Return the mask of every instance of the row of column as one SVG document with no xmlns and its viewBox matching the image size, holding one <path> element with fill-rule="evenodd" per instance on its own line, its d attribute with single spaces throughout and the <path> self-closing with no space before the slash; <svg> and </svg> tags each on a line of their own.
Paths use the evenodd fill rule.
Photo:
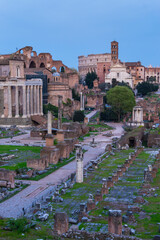
<svg viewBox="0 0 160 240">
<path fill-rule="evenodd" d="M 22 98 L 23 106 L 23 113 L 22 117 L 24 118 L 29 117 L 32 115 L 43 115 L 43 103 L 42 86 L 40 85 L 24 85 L 23 87 L 22 85 L 23 95 L 23 100 Z M 15 86 L 15 116 L 16 118 L 20 117 L 19 112 L 19 103 L 20 101 L 18 93 L 19 92 L 18 90 L 19 86 Z M 8 86 L 8 118 L 12 118 L 12 103 L 11 86 Z"/>
<path fill-rule="evenodd" d="M 133 122 L 143 122 L 143 109 L 137 109 L 133 108 L 133 120 L 132 118 Z"/>
</svg>

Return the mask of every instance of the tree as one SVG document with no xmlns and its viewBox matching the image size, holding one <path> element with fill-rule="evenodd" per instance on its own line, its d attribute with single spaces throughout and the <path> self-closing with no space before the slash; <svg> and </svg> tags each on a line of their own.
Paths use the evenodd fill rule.
<svg viewBox="0 0 160 240">
<path fill-rule="evenodd" d="M 110 104 L 113 109 L 114 112 L 117 113 L 118 117 L 118 121 L 120 121 L 122 115 L 126 114 L 127 112 L 131 112 L 133 108 L 135 105 L 135 98 L 133 93 L 128 87 L 122 86 L 117 86 L 111 89 L 107 92 L 107 100 L 108 104 Z"/>
<path fill-rule="evenodd" d="M 76 122 L 76 121 L 79 122 L 83 122 L 85 117 L 84 112 L 79 110 L 74 112 L 73 121 Z"/>
<path fill-rule="evenodd" d="M 92 72 L 94 71 L 90 72 L 92 73 L 88 72 L 85 78 L 86 85 L 87 85 L 89 89 L 92 89 L 93 87 L 93 81 L 96 79 L 98 79 L 96 72 Z"/>
<path fill-rule="evenodd" d="M 72 98 L 75 100 L 80 101 L 80 97 L 78 93 L 78 91 L 77 93 L 73 87 L 72 92 Z"/>
<path fill-rule="evenodd" d="M 47 105 L 43 105 L 43 112 L 44 114 L 48 114 L 48 111 L 51 111 L 52 115 L 54 115 L 57 119 L 58 115 L 58 107 L 55 106 L 49 103 Z"/>
<path fill-rule="evenodd" d="M 144 96 L 151 92 L 157 91 L 159 87 L 158 86 L 158 85 L 151 83 L 147 81 L 147 82 L 138 83 L 137 87 L 136 88 L 138 92 L 138 94 L 142 94 L 140 95 Z"/>
</svg>

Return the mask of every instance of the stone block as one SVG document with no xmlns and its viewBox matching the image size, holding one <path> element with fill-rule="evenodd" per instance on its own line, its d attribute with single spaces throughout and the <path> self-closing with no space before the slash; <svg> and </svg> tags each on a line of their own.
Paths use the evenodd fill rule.
<svg viewBox="0 0 160 240">
<path fill-rule="evenodd" d="M 55 214 L 54 230 L 60 235 L 61 235 L 67 232 L 69 228 L 69 219 L 66 213 L 60 212 Z"/>
</svg>

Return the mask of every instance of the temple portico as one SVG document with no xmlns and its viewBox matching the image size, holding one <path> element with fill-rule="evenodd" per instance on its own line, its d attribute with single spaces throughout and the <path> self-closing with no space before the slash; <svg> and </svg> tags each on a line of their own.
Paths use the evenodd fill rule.
<svg viewBox="0 0 160 240">
<path fill-rule="evenodd" d="M 3 111 L 1 114 L 1 118 L 17 118 L 21 117 L 24 118 L 28 118 L 32 116 L 33 115 L 43 115 L 42 91 L 42 80 L 40 79 L 32 79 L 30 80 L 25 80 L 21 81 L 15 80 L 10 80 L 2 82 L 0 82 L 0 89 L 3 93 L 4 97 L 2 103 L 3 107 Z"/>
</svg>

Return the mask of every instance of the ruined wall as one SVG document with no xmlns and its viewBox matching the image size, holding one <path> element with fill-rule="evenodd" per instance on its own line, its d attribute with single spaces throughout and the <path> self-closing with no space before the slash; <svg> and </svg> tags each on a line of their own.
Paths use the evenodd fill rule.
<svg viewBox="0 0 160 240">
<path fill-rule="evenodd" d="M 101 240 L 107 239 L 122 240 L 141 240 L 138 238 L 129 236 L 119 235 L 112 234 L 106 233 L 91 233 L 84 231 L 78 231 L 72 232 L 74 231 L 70 231 L 68 232 L 64 234 L 63 233 L 63 238 L 75 239 L 79 239 L 79 238 L 83 240 L 92 240 L 96 239 Z"/>
</svg>

